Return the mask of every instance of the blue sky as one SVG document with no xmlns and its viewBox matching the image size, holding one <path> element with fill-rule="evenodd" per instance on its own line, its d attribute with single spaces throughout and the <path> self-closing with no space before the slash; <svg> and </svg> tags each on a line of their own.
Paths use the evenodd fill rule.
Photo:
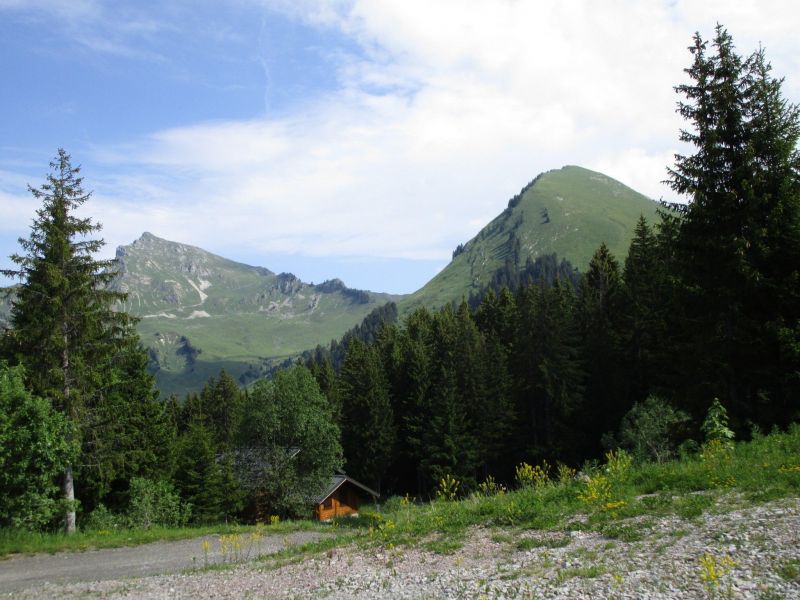
<svg viewBox="0 0 800 600">
<path fill-rule="evenodd" d="M 64 147 L 84 169 L 86 187 L 95 192 L 85 211 L 103 223 L 108 253 L 146 231 L 277 271 L 292 271 L 308 282 L 338 277 L 353 287 L 401 293 L 415 291 L 448 262 L 453 247 L 468 239 L 504 207 L 508 199 L 539 172 L 573 163 L 597 169 L 653 197 L 669 195 L 660 182 L 678 143 L 673 86 L 682 81 L 691 35 L 697 29 L 710 38 L 717 20 L 728 26 L 742 54 L 763 43 L 792 100 L 800 99 L 800 20 L 792 2 L 591 1 L 459 0 L 373 0 L 365 1 L 261 0 L 138 2 L 87 0 L 0 0 L 0 267 L 27 231 L 36 206 L 25 185 L 39 186 L 58 147 Z"/>
</svg>

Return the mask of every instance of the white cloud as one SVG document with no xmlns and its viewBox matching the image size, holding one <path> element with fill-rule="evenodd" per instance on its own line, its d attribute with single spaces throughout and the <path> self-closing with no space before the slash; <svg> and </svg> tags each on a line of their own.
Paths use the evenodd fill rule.
<svg viewBox="0 0 800 600">
<path fill-rule="evenodd" d="M 0 233 L 13 234 L 18 235 L 28 229 L 32 220 L 35 216 L 36 204 L 31 201 L 30 197 L 22 197 L 6 193 L 0 190 Z"/>
</svg>

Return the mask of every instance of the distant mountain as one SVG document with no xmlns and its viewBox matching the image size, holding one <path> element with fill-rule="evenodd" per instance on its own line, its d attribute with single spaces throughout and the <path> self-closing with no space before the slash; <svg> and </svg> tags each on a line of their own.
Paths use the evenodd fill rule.
<svg viewBox="0 0 800 600">
<path fill-rule="evenodd" d="M 422 288 L 399 302 L 399 309 L 402 315 L 420 306 L 435 308 L 478 292 L 489 283 L 500 269 L 522 270 L 528 260 L 554 253 L 580 270 L 585 270 L 595 250 L 604 242 L 621 262 L 625 258 L 636 222 L 641 214 L 651 222 L 656 222 L 658 203 L 604 175 L 574 165 L 540 174 L 510 200 L 507 208 L 468 242 L 455 249 L 452 261 Z"/>
<path fill-rule="evenodd" d="M 140 318 L 138 330 L 151 358 L 151 366 L 163 395 L 198 390 L 211 375 L 216 376 L 223 367 L 243 383 L 259 376 L 271 365 L 297 355 L 305 350 L 338 338 L 375 308 L 400 297 L 351 289 L 338 279 L 315 285 L 303 282 L 290 273 L 275 274 L 268 269 L 234 262 L 195 247 L 165 240 L 145 232 L 139 239 L 116 250 L 120 273 L 111 287 L 129 295 L 122 309 Z"/>
</svg>

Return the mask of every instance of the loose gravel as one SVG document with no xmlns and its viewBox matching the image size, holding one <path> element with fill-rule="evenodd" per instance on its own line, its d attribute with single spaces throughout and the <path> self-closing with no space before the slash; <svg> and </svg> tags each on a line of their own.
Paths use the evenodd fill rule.
<svg viewBox="0 0 800 600">
<path fill-rule="evenodd" d="M 263 558 L 230 569 L 67 584 L 41 584 L 16 592 L 15 598 L 62 598 L 85 597 L 153 599 L 194 598 L 515 598 L 625 598 L 680 599 L 713 597 L 763 599 L 800 598 L 800 499 L 792 498 L 753 507 L 707 512 L 692 521 L 675 516 L 638 518 L 619 522 L 623 529 L 634 534 L 611 537 L 588 531 L 526 531 L 473 528 L 461 550 L 442 556 L 417 547 L 382 548 L 353 545 L 319 553 L 297 561 Z M 722 569 L 712 582 L 701 561 Z M 736 497 L 722 498 L 722 504 L 736 503 Z"/>
</svg>

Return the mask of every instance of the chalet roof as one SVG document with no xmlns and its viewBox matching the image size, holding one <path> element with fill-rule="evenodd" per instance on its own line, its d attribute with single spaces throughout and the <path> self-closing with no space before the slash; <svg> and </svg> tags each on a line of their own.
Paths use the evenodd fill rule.
<svg viewBox="0 0 800 600">
<path fill-rule="evenodd" d="M 322 495 L 317 498 L 316 503 L 321 504 L 339 488 L 346 483 L 350 483 L 375 498 L 379 498 L 380 494 L 368 487 L 341 472 L 337 472 L 332 478 L 330 483 Z"/>
</svg>

